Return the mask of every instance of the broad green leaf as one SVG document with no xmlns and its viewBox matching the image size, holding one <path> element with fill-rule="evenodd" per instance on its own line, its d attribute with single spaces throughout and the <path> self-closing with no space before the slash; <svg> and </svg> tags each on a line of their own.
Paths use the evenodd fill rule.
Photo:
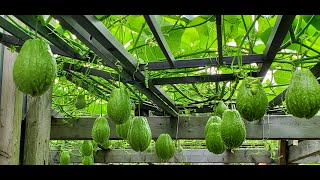
<svg viewBox="0 0 320 180">
<path fill-rule="evenodd" d="M 243 18 L 245 22 L 246 27 L 245 25 L 244 27 L 244 24 L 240 15 L 239 18 L 241 22 L 239 25 L 239 29 L 240 28 L 244 30 L 248 29 L 251 25 L 253 21 L 252 19 L 252 15 L 243 15 Z"/>
<path fill-rule="evenodd" d="M 188 26 L 192 26 L 200 24 L 202 25 L 194 27 L 197 31 L 199 35 L 200 43 L 200 48 L 203 49 L 207 49 L 211 44 L 211 48 L 215 48 L 217 47 L 216 38 L 216 27 L 215 23 L 209 21 L 204 24 L 202 24 L 201 23 L 205 22 L 205 20 L 201 17 L 200 16 L 195 18 L 188 24 Z"/>
<path fill-rule="evenodd" d="M 289 84 L 290 81 L 292 76 L 292 72 L 291 71 L 287 71 L 281 70 L 282 69 L 289 70 L 293 69 L 292 68 L 292 66 L 288 64 L 281 64 L 281 67 L 282 68 L 275 71 L 275 74 L 274 72 L 273 77 L 276 83 L 279 84 Z"/>
<path fill-rule="evenodd" d="M 264 45 L 266 44 L 257 44 L 259 45 L 255 45 L 253 48 L 253 51 L 258 54 L 263 54 L 264 51 L 266 46 Z"/>
<path fill-rule="evenodd" d="M 175 54 L 176 51 L 179 51 L 181 42 L 181 38 L 184 32 L 184 29 L 176 29 L 178 30 L 170 31 L 168 34 L 164 33 L 164 36 L 167 42 L 169 47 L 173 54 Z M 161 27 L 162 32 L 166 32 L 172 27 L 170 26 L 165 26 Z"/>
<path fill-rule="evenodd" d="M 145 22 L 145 20 L 143 16 L 141 15 L 130 15 L 129 17 L 128 15 L 127 21 L 125 25 L 127 25 L 125 26 L 131 29 L 131 30 L 136 32 L 139 33 L 142 27 Z"/>
<path fill-rule="evenodd" d="M 268 40 L 273 28 L 269 28 L 267 29 L 260 34 L 260 38 L 265 45 L 267 45 Z"/>
<path fill-rule="evenodd" d="M 235 15 L 227 15 L 223 16 L 224 18 L 225 34 L 226 35 L 230 38 L 232 38 L 232 39 L 237 37 L 238 33 L 238 27 L 241 22 L 241 20 Z"/>
<path fill-rule="evenodd" d="M 315 27 L 319 32 L 320 30 L 320 15 L 316 15 L 311 22 L 311 25 Z M 303 15 L 302 17 L 306 23 L 309 22 L 309 21 L 313 15 Z"/>
<path fill-rule="evenodd" d="M 186 28 L 181 38 L 181 43 L 180 47 L 185 50 L 185 53 L 190 53 L 194 50 L 198 48 L 200 43 L 199 36 L 199 35 L 196 29 L 194 28 L 188 28 L 187 30 Z"/>
</svg>

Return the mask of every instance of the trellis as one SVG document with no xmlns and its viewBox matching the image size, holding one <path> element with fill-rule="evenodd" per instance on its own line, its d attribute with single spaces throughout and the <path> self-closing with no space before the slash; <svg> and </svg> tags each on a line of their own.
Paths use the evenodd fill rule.
<svg viewBox="0 0 320 180">
<path fill-rule="evenodd" d="M 172 137 L 176 137 L 175 127 L 180 110 L 187 108 L 192 112 L 201 113 L 212 112 L 214 105 L 209 103 L 214 97 L 201 107 L 190 105 L 185 107 L 179 106 L 172 100 L 160 86 L 166 84 L 180 84 L 185 83 L 234 81 L 237 77 L 233 74 L 221 74 L 177 77 L 161 78 L 147 78 L 148 85 L 145 84 L 146 75 L 144 72 L 146 65 L 149 71 L 202 67 L 216 67 L 222 65 L 238 64 L 238 56 L 223 56 L 222 42 L 221 15 L 216 15 L 216 24 L 218 51 L 218 57 L 186 59 L 175 59 L 154 16 L 144 15 L 145 20 L 153 34 L 167 61 L 150 62 L 146 64 L 138 64 L 134 57 L 117 40 L 108 30 L 102 22 L 92 15 L 52 15 L 66 29 L 72 33 L 91 50 L 87 57 L 82 56 L 60 37 L 54 33 L 50 23 L 46 26 L 37 25 L 37 17 L 30 15 L 15 15 L 15 17 L 30 28 L 34 30 L 51 43 L 52 53 L 86 62 L 97 63 L 97 61 L 92 61 L 95 54 L 99 57 L 104 66 L 110 67 L 115 70 L 117 74 L 83 66 L 79 67 L 74 64 L 63 62 L 63 70 L 67 73 L 66 78 L 74 84 L 73 78 L 79 78 L 75 72 L 84 74 L 88 73 L 88 78 L 103 87 L 101 82 L 93 80 L 92 76 L 99 77 L 106 80 L 119 80 L 117 73 L 121 76 L 120 80 L 130 91 L 134 91 L 129 84 L 145 95 L 150 101 L 141 101 L 140 110 L 145 112 L 147 116 L 152 112 L 148 119 L 155 139 L 163 130 L 171 133 Z M 255 124 L 245 124 L 248 134 L 246 139 L 274 139 L 281 140 L 280 154 L 280 164 L 292 163 L 318 153 L 320 148 L 316 145 L 311 153 L 300 156 L 296 149 L 306 145 L 312 140 L 320 139 L 318 123 L 319 117 L 317 116 L 308 121 L 290 116 L 283 116 L 282 108 L 276 108 L 283 102 L 285 90 L 269 102 L 268 112 L 263 122 L 259 122 Z M 47 116 L 46 132 L 42 129 L 30 129 L 26 121 L 22 120 L 22 139 L 28 140 L 28 136 L 33 136 L 31 131 L 47 134 L 43 138 L 35 137 L 46 143 L 51 139 L 67 139 L 74 140 L 91 139 L 90 133 L 94 117 L 82 117 L 71 127 L 65 126 L 62 122 L 63 117 L 54 115 L 50 118 L 50 108 L 46 108 L 35 110 L 37 114 L 46 112 Z M 264 77 L 278 52 L 287 33 L 291 33 L 291 25 L 296 15 L 279 15 L 269 37 L 263 54 L 252 54 L 242 55 L 242 64 L 248 64 L 255 63 L 259 65 L 259 70 L 250 74 L 255 77 Z M 0 27 L 12 35 L 0 33 L 0 42 L 4 45 L 9 47 L 15 44 L 17 53 L 26 40 L 33 38 L 33 36 L 25 32 L 4 17 L 0 16 Z M 185 121 L 180 117 L 179 132 L 185 133 L 176 135 L 180 139 L 204 139 L 203 128 L 208 117 L 189 116 L 190 121 Z M 29 148 L 26 140 L 20 153 L 25 156 L 23 161 L 27 164 L 38 163 L 38 157 L 28 157 L 33 160 L 28 161 L 27 155 L 31 153 L 34 143 Z M 50 104 L 51 100 L 50 93 L 38 99 L 29 102 Z M 287 139 L 292 140 L 304 140 L 302 146 L 287 146 Z M 97 155 L 98 162 L 118 162 L 122 159 L 112 160 L 105 160 L 103 152 Z M 310 69 L 316 77 L 320 77 L 320 62 Z M 96 85 L 94 94 L 101 98 L 105 97 L 103 90 Z M 39 120 L 39 116 L 29 117 L 27 111 L 21 111 L 22 116 L 31 119 L 35 118 L 38 123 L 42 124 Z M 80 86 L 85 89 L 89 90 L 88 79 L 84 79 Z M 110 122 L 111 128 L 111 139 L 119 139 L 114 135 L 114 128 Z M 14 107 L 22 105 L 23 101 L 20 95 Z M 230 159 L 222 162 L 251 162 L 245 160 L 237 161 Z M 211 162 L 222 161 L 212 157 Z M 152 155 L 150 162 L 157 162 Z M 116 151 L 108 153 L 116 157 Z M 211 156 L 206 152 L 202 152 L 204 156 Z M 246 150 L 238 152 L 246 155 Z M 229 154 L 222 154 L 218 159 Z M 256 162 L 261 162 L 264 160 L 256 160 L 252 160 Z M 193 162 L 204 162 L 198 159 Z M 33 104 L 28 103 L 28 108 Z M 192 157 L 189 152 L 182 152 L 188 154 Z M 139 157 L 134 162 L 140 161 Z M 2 94 L 7 92 L 2 90 Z M 51 131 L 51 136 L 47 135 Z"/>
</svg>

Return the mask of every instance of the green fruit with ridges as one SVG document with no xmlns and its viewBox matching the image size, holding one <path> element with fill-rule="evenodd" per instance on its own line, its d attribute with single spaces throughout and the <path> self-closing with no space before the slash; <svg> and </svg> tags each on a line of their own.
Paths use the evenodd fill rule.
<svg viewBox="0 0 320 180">
<path fill-rule="evenodd" d="M 128 131 L 133 121 L 131 116 L 128 120 L 129 121 L 127 121 L 123 124 L 116 125 L 116 132 L 119 137 L 125 140 L 126 138 L 127 140 L 127 137 Z"/>
<path fill-rule="evenodd" d="M 162 161 L 166 161 L 170 159 L 174 156 L 175 152 L 175 145 L 170 135 L 165 133 L 161 134 L 160 134 L 156 141 L 155 146 L 156 153 L 157 157 L 159 157 Z"/>
<path fill-rule="evenodd" d="M 211 116 L 208 120 L 205 126 L 205 134 L 207 134 L 208 128 L 208 126 L 212 123 L 221 123 L 221 118 L 218 116 Z"/>
<path fill-rule="evenodd" d="M 208 150 L 213 153 L 216 154 L 221 154 L 226 150 L 226 146 L 224 143 L 224 142 L 221 137 L 221 123 L 219 122 L 215 123 L 212 123 L 208 125 L 208 130 L 206 135 L 205 138 L 206 145 Z"/>
<path fill-rule="evenodd" d="M 285 101 L 288 112 L 289 113 L 296 117 L 309 119 L 313 117 L 317 114 L 320 109 L 320 84 L 309 69 L 298 70 L 297 68 L 292 75 L 292 78 L 286 92 L 285 97 Z"/>
<path fill-rule="evenodd" d="M 57 71 L 57 66 L 56 61 L 51 51 L 49 44 L 44 41 L 40 39 L 30 39 L 25 41 L 14 63 L 13 68 L 13 79 L 17 89 L 21 91 L 34 97 L 39 96 L 45 93 L 53 84 L 56 77 Z"/>
<path fill-rule="evenodd" d="M 104 117 L 100 116 L 102 117 L 98 117 L 95 121 L 92 130 L 92 139 L 98 143 L 98 144 L 102 144 L 107 140 L 109 139 L 110 135 L 110 128 L 108 122 L 108 120 Z"/>
<path fill-rule="evenodd" d="M 116 88 L 112 90 L 109 101 L 108 100 L 107 112 L 110 119 L 113 123 L 117 125 L 125 123 L 129 118 L 130 117 L 132 105 L 131 104 L 130 98 L 126 90 L 121 88 Z"/>
<path fill-rule="evenodd" d="M 60 153 L 60 165 L 68 165 L 70 162 L 70 155 L 68 151 L 63 151 L 61 152 Z"/>
<path fill-rule="evenodd" d="M 221 125 L 220 130 L 221 128 L 221 137 L 224 143 L 227 147 L 228 148 L 237 148 L 241 146 L 244 141 L 246 137 L 246 132 L 245 125 L 241 117 L 240 113 L 236 110 L 226 110 L 223 114 Z"/>
<path fill-rule="evenodd" d="M 245 120 L 250 121 L 261 120 L 259 119 L 263 118 L 268 108 L 268 99 L 260 80 L 260 78 L 248 77 L 243 80 L 243 81 L 241 85 L 238 90 L 236 101 L 236 108 L 240 114 Z"/>
<path fill-rule="evenodd" d="M 214 111 L 216 115 L 220 117 L 221 118 L 224 111 L 228 109 L 228 108 L 223 101 L 220 101 L 216 107 Z"/>
<path fill-rule="evenodd" d="M 138 117 L 134 117 L 133 120 L 132 124 L 129 129 L 128 133 L 127 140 L 129 144 L 134 151 L 139 152 L 145 151 L 148 147 L 151 141 L 152 137 L 151 131 L 150 127 L 146 118 L 141 116 L 136 116 Z"/>
<path fill-rule="evenodd" d="M 82 164 L 85 165 L 93 165 L 94 163 L 94 159 L 92 155 L 90 156 L 84 156 L 82 159 Z"/>
<path fill-rule="evenodd" d="M 81 147 L 81 152 L 82 156 L 90 156 L 92 154 L 93 150 L 93 146 L 91 140 L 84 140 Z"/>
<path fill-rule="evenodd" d="M 75 107 L 78 109 L 82 109 L 86 107 L 85 95 L 80 94 L 80 95 L 77 96 L 75 102 Z"/>
</svg>

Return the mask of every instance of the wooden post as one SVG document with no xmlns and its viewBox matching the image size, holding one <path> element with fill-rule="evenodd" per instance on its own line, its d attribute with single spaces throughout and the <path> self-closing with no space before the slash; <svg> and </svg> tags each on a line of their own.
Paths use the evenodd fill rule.
<svg viewBox="0 0 320 180">
<path fill-rule="evenodd" d="M 49 143 L 50 139 L 51 119 L 51 105 L 52 91 L 51 89 L 42 95 L 38 97 L 34 97 L 28 96 L 27 99 L 27 111 L 25 133 L 24 146 L 24 150 L 23 165 L 48 165 L 50 160 L 49 155 L 50 157 L 50 150 Z"/>
<path fill-rule="evenodd" d="M 287 165 L 287 148 L 288 150 L 287 145 L 288 144 L 286 140 L 280 140 L 280 144 L 279 153 L 280 156 L 279 165 Z"/>
<path fill-rule="evenodd" d="M 17 55 L 17 53 L 13 53 L 5 48 L 3 48 L 4 54 L 3 58 L 0 56 L 2 62 L 3 62 L 1 98 L 0 124 L 0 165 L 19 165 L 20 145 L 21 128 L 22 114 L 22 109 L 23 93 L 17 90 L 14 83 L 12 69 L 13 71 L 13 65 Z"/>
</svg>

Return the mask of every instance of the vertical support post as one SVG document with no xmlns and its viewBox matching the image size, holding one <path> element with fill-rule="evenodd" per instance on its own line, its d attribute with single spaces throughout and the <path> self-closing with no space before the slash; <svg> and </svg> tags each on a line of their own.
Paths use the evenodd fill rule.
<svg viewBox="0 0 320 180">
<path fill-rule="evenodd" d="M 280 140 L 280 144 L 279 153 L 280 157 L 279 161 L 279 165 L 287 165 L 287 148 L 288 150 L 287 146 L 288 144 L 286 140 Z"/>
<path fill-rule="evenodd" d="M 0 123 L 0 165 L 19 165 L 20 145 L 21 129 L 22 113 L 22 109 L 23 93 L 17 90 L 14 83 L 13 78 L 13 65 L 17 55 L 17 53 L 13 53 L 8 50 L 4 48 L 3 51 L 4 52 L 2 57 L 0 56 L 1 61 L 2 65 L 1 69 L 2 73 L 1 90 L 1 100 Z"/>
<path fill-rule="evenodd" d="M 39 97 L 35 97 L 27 96 L 27 110 L 25 132 L 24 146 L 24 150 L 23 165 L 48 165 L 50 162 L 50 150 L 49 143 L 50 139 L 51 119 L 51 114 L 52 88 L 45 93 Z"/>
</svg>

